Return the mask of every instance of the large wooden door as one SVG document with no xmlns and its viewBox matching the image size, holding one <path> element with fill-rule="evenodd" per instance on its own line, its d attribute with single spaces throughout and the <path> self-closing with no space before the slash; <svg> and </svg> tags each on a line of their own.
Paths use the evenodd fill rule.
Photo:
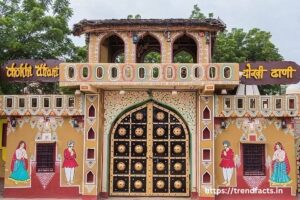
<svg viewBox="0 0 300 200">
<path fill-rule="evenodd" d="M 182 119 L 173 112 L 153 102 L 150 102 L 142 106 L 134 109 L 124 114 L 116 123 L 113 127 L 111 135 L 110 170 L 110 195 L 115 196 L 189 196 L 189 137 L 188 130 Z"/>
</svg>

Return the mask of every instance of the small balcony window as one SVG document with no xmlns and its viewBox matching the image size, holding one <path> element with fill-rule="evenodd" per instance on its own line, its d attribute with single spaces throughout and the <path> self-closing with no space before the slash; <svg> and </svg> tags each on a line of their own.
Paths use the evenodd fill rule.
<svg viewBox="0 0 300 200">
<path fill-rule="evenodd" d="M 186 79 L 187 77 L 187 68 L 186 67 L 182 67 L 180 70 L 180 76 L 182 79 Z"/>
<path fill-rule="evenodd" d="M 159 68 L 158 67 L 154 67 L 152 70 L 152 77 L 153 79 L 157 79 L 159 76 Z"/>
<path fill-rule="evenodd" d="M 25 98 L 19 98 L 19 102 L 18 107 L 20 108 L 24 108 L 25 106 Z"/>
<path fill-rule="evenodd" d="M 289 110 L 294 110 L 295 108 L 295 98 L 288 98 L 288 106 Z"/>
<path fill-rule="evenodd" d="M 200 73 L 200 67 L 195 67 L 194 70 L 194 78 L 198 78 L 196 79 L 200 78 L 201 74 L 200 75 L 201 71 Z"/>
<path fill-rule="evenodd" d="M 75 74 L 75 70 L 74 67 L 72 67 L 72 66 L 68 68 L 68 76 L 70 79 L 74 78 Z"/>
<path fill-rule="evenodd" d="M 84 78 L 88 78 L 89 74 L 89 68 L 85 66 L 85 67 L 82 68 L 82 77 Z"/>
<path fill-rule="evenodd" d="M 265 98 L 263 99 L 262 100 L 262 109 L 264 110 L 268 110 L 269 108 L 269 98 Z"/>
<path fill-rule="evenodd" d="M 230 79 L 231 77 L 231 71 L 232 71 L 230 67 L 224 67 L 223 72 L 224 78 L 226 79 Z"/>
<path fill-rule="evenodd" d="M 138 74 L 140 79 L 144 79 L 145 77 L 145 68 L 144 67 L 140 67 L 138 71 Z"/>
<path fill-rule="evenodd" d="M 172 79 L 173 77 L 173 68 L 172 67 L 168 67 L 167 70 L 167 79 Z"/>
<path fill-rule="evenodd" d="M 231 99 L 229 98 L 224 98 L 224 109 L 226 110 L 227 109 L 231 109 Z"/>
<path fill-rule="evenodd" d="M 50 108 L 50 98 L 48 97 L 44 97 L 43 100 L 43 108 Z"/>
<path fill-rule="evenodd" d="M 281 110 L 282 108 L 282 99 L 281 98 L 277 98 L 276 100 L 275 98 L 275 110 Z"/>
<path fill-rule="evenodd" d="M 238 98 L 237 101 L 237 109 L 244 109 L 244 99 L 242 98 Z"/>
<path fill-rule="evenodd" d="M 56 105 L 55 103 L 56 107 L 57 108 L 62 108 L 63 106 L 63 98 L 61 97 L 56 97 Z"/>
<path fill-rule="evenodd" d="M 38 106 L 38 98 L 36 97 L 32 97 L 31 100 L 31 108 L 37 108 Z"/>
<path fill-rule="evenodd" d="M 112 67 L 111 70 L 111 78 L 116 79 L 118 76 L 118 69 L 116 67 Z"/>
<path fill-rule="evenodd" d="M 249 109 L 253 110 L 256 109 L 256 99 L 254 98 L 249 98 Z"/>
<path fill-rule="evenodd" d="M 69 97 L 68 100 L 68 107 L 70 108 L 74 108 L 75 106 L 75 98 L 73 97 Z"/>
<path fill-rule="evenodd" d="M 13 106 L 13 98 L 11 97 L 7 97 L 6 100 L 6 108 L 12 108 Z"/>
<path fill-rule="evenodd" d="M 98 79 L 102 79 L 103 77 L 103 68 L 100 66 L 96 68 L 96 76 Z"/>
<path fill-rule="evenodd" d="M 211 79 L 215 79 L 216 77 L 216 68 L 212 66 L 212 67 L 209 68 L 209 78 Z"/>
</svg>

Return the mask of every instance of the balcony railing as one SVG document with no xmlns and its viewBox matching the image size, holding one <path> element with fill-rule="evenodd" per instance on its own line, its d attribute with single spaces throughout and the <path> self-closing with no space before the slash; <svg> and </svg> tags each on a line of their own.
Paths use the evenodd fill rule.
<svg viewBox="0 0 300 200">
<path fill-rule="evenodd" d="M 67 95 L 0 95 L 0 105 L 2 101 L 2 106 L 0 106 L 0 115 L 7 115 L 18 116 L 27 115 L 25 116 L 33 115 L 37 115 L 60 116 L 64 116 L 83 115 L 83 105 L 82 101 L 81 96 Z"/>
<path fill-rule="evenodd" d="M 264 96 L 257 96 L 253 95 L 242 96 L 223 95 L 215 97 L 215 117 L 291 117 L 300 116 L 299 110 L 299 99 L 298 101 L 299 96 L 295 95 L 286 95 Z"/>
<path fill-rule="evenodd" d="M 200 64 L 196 63 L 192 64 L 176 64 L 172 63 L 168 64 L 159 64 L 155 63 L 151 64 L 139 63 L 130 64 L 126 63 L 121 64 L 107 63 L 62 63 L 60 66 L 60 86 L 79 86 L 83 84 L 89 84 L 101 88 L 116 86 L 129 87 L 155 87 L 159 86 L 165 88 L 177 86 L 201 88 L 206 84 L 223 85 L 229 86 L 239 84 L 239 66 L 235 63 L 218 63 Z"/>
</svg>

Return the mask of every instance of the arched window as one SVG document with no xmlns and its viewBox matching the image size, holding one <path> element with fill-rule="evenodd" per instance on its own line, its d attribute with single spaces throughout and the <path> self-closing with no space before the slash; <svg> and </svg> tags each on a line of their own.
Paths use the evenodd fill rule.
<svg viewBox="0 0 300 200">
<path fill-rule="evenodd" d="M 173 43 L 173 62 L 176 63 L 197 63 L 197 59 L 198 51 L 197 44 L 194 39 L 185 34 L 180 37 L 176 39 Z"/>
<path fill-rule="evenodd" d="M 68 77 L 72 79 L 73 77 L 74 79 L 75 74 L 75 70 L 73 66 L 70 66 L 68 69 Z"/>
<path fill-rule="evenodd" d="M 118 36 L 114 34 L 106 38 L 104 38 L 100 44 L 100 49 L 99 62 L 102 63 L 124 63 L 124 43 L 122 39 Z"/>
<path fill-rule="evenodd" d="M 160 63 L 161 61 L 161 49 L 159 41 L 154 37 L 150 35 L 147 35 L 141 38 L 140 38 L 138 43 L 136 46 L 136 62 L 139 63 Z"/>
<path fill-rule="evenodd" d="M 82 68 L 82 77 L 84 78 L 88 78 L 89 74 L 89 68 L 85 66 L 85 67 Z"/>
<path fill-rule="evenodd" d="M 111 78 L 116 79 L 118 76 L 118 71 L 117 67 L 112 67 L 111 70 Z"/>
<path fill-rule="evenodd" d="M 100 66 L 96 68 L 96 76 L 98 79 L 102 79 L 103 77 L 103 68 Z"/>
</svg>

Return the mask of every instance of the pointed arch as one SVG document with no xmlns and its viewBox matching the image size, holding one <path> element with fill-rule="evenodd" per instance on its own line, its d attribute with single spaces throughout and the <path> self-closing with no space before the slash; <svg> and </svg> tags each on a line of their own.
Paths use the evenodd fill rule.
<svg viewBox="0 0 300 200">
<path fill-rule="evenodd" d="M 87 134 L 88 136 L 89 141 L 90 140 L 95 139 L 95 132 L 93 128 L 91 127 L 88 132 Z"/>
<path fill-rule="evenodd" d="M 96 116 L 96 110 L 94 106 L 95 105 L 91 105 L 88 110 L 88 117 L 91 118 L 95 118 Z"/>
<path fill-rule="evenodd" d="M 100 48 L 99 55 L 99 62 L 102 63 L 124 63 L 125 59 L 124 57 L 125 47 L 125 43 L 123 39 L 119 34 L 115 33 L 109 33 L 103 37 L 100 42 L 99 47 Z"/>
<path fill-rule="evenodd" d="M 211 113 L 210 109 L 206 106 L 203 111 L 202 116 L 204 120 L 210 120 L 211 118 Z"/>
<path fill-rule="evenodd" d="M 202 131 L 202 140 L 207 140 L 211 139 L 211 132 L 208 127 L 205 127 Z"/>
<path fill-rule="evenodd" d="M 202 179 L 202 183 L 205 184 L 210 184 L 211 182 L 211 176 L 209 172 L 207 171 L 203 174 Z"/>
<path fill-rule="evenodd" d="M 199 47 L 197 40 L 191 35 L 187 33 L 182 33 L 173 39 L 172 44 L 172 62 L 181 63 L 189 62 L 192 63 L 197 63 L 198 59 L 198 51 Z M 180 55 L 184 53 L 184 58 L 191 57 L 192 59 L 193 60 L 180 58 L 177 56 Z"/>
<path fill-rule="evenodd" d="M 91 184 L 92 182 L 93 184 L 95 180 L 94 179 L 94 175 L 92 171 L 89 171 L 86 175 L 86 183 Z"/>
<path fill-rule="evenodd" d="M 161 61 L 161 42 L 158 37 L 150 33 L 146 33 L 139 36 L 139 40 L 137 44 L 136 45 L 136 63 L 160 63 Z"/>
</svg>

